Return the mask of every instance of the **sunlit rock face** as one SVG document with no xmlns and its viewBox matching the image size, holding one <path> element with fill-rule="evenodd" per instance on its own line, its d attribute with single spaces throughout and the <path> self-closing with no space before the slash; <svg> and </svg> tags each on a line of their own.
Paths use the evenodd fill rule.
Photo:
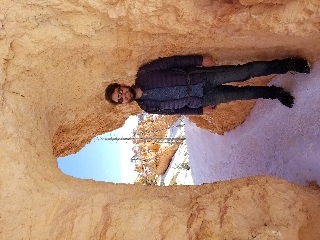
<svg viewBox="0 0 320 240">
<path fill-rule="evenodd" d="M 267 0 L 173 1 L 145 0 L 137 1 L 97 0 L 77 1 L 72 0 L 22 1 L 2 0 L 0 7 L 0 127 L 1 131 L 0 148 L 1 169 L 0 182 L 1 194 L 0 239 L 147 239 L 151 237 L 155 239 L 319 239 L 320 198 L 318 189 L 302 188 L 280 180 L 266 177 L 244 179 L 201 186 L 170 187 L 162 188 L 111 184 L 74 179 L 61 173 L 57 166 L 56 157 L 76 152 L 96 135 L 120 127 L 128 116 L 141 112 L 136 105 L 114 107 L 104 102 L 104 88 L 110 83 L 116 81 L 132 85 L 137 67 L 155 58 L 178 54 L 211 54 L 219 64 L 236 64 L 254 60 L 268 60 L 299 55 L 314 61 L 320 54 L 319 12 L 320 2 L 316 0 L 279 1 Z M 254 103 L 247 102 L 220 106 L 217 115 L 205 118 L 191 118 L 200 126 L 219 133 L 235 128 L 244 121 Z M 264 84 L 269 79 L 260 79 Z"/>
</svg>

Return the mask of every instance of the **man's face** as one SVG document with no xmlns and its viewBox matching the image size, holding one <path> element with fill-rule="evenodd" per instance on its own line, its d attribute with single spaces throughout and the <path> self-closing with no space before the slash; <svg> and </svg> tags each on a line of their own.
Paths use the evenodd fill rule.
<svg viewBox="0 0 320 240">
<path fill-rule="evenodd" d="M 134 100 L 134 99 L 136 95 L 135 91 L 132 87 L 124 86 L 120 86 L 119 88 L 115 89 L 115 90 L 112 95 L 112 100 L 119 103 L 128 103 Z"/>
</svg>

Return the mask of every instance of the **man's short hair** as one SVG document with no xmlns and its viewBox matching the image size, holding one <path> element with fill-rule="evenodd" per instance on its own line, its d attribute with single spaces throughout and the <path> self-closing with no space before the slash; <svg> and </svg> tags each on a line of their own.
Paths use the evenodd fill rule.
<svg viewBox="0 0 320 240">
<path fill-rule="evenodd" d="M 117 83 L 113 83 L 109 85 L 108 86 L 105 90 L 105 98 L 109 103 L 116 104 L 121 104 L 117 102 L 116 103 L 113 99 L 112 101 L 112 95 L 117 88 L 121 87 L 121 85 Z"/>
</svg>

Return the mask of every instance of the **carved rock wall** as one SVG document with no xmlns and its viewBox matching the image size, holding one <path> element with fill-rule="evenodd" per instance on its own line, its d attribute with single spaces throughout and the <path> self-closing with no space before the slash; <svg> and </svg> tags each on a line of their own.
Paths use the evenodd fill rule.
<svg viewBox="0 0 320 240">
<path fill-rule="evenodd" d="M 133 1 L 125 0 L 66 0 L 22 1 L 2 0 L 0 7 L 0 150 L 1 167 L 0 174 L 0 239 L 146 239 L 151 236 L 158 239 L 319 239 L 320 200 L 318 189 L 302 188 L 281 180 L 264 177 L 251 178 L 200 186 L 156 187 L 121 185 L 75 179 L 64 175 L 57 167 L 56 157 L 76 152 L 95 135 L 120 127 L 128 116 L 140 111 L 136 105 L 114 107 L 104 101 L 103 90 L 110 82 L 119 81 L 129 84 L 133 83 L 135 72 L 139 65 L 159 56 L 194 53 L 212 54 L 219 64 L 239 63 L 254 60 L 279 58 L 291 55 L 301 55 L 313 61 L 319 56 L 320 4 L 318 0 L 298 0 L 276 1 L 270 0 L 212 1 L 208 0 L 192 1 L 177 0 L 173 2 L 150 0 Z M 253 103 L 247 103 L 240 108 L 236 106 L 220 117 L 227 119 L 233 115 L 230 127 L 204 121 L 203 126 L 212 129 L 231 129 L 242 122 Z"/>
</svg>

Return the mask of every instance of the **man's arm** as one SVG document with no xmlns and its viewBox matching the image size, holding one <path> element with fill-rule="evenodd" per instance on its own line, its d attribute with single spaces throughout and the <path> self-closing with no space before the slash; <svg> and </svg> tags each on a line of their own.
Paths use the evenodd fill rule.
<svg viewBox="0 0 320 240">
<path fill-rule="evenodd" d="M 176 56 L 160 58 L 156 60 L 150 62 L 144 65 L 139 68 L 139 71 L 143 72 L 144 71 L 158 71 L 165 70 L 173 68 L 184 68 L 202 66 L 204 57 L 200 55 L 187 55 L 185 56 Z"/>
<path fill-rule="evenodd" d="M 205 67 L 211 67 L 215 66 L 215 62 L 211 56 L 203 56 L 202 66 Z"/>
</svg>

